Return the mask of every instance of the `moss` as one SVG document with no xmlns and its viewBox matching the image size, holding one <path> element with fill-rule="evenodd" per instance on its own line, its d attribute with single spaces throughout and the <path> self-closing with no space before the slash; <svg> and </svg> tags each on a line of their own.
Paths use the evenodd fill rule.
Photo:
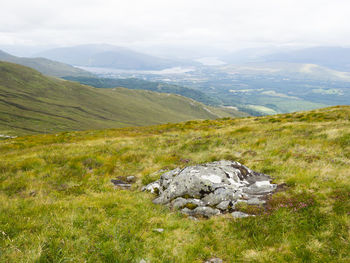
<svg viewBox="0 0 350 263">
<path fill-rule="evenodd" d="M 192 203 L 188 203 L 184 206 L 187 208 L 192 210 L 198 207 L 198 205 Z"/>
</svg>

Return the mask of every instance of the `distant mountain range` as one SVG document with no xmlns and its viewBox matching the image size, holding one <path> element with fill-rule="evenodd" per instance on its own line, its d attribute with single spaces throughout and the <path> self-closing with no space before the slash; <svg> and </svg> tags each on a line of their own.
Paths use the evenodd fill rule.
<svg viewBox="0 0 350 263">
<path fill-rule="evenodd" d="M 326 67 L 340 71 L 350 71 L 350 48 L 338 47 L 310 47 L 312 48 L 294 49 L 271 49 L 267 48 L 253 49 L 247 49 L 236 51 L 221 57 L 222 60 L 231 64 L 241 64 L 255 62 L 253 63 L 260 62 L 281 62 L 290 63 L 313 64 Z"/>
<path fill-rule="evenodd" d="M 0 50 L 0 61 L 10 62 L 30 67 L 37 70 L 42 73 L 46 75 L 60 77 L 70 76 L 91 77 L 95 75 L 87 71 L 74 67 L 70 65 L 55 61 L 50 60 L 45 58 L 37 58 L 17 57 Z"/>
<path fill-rule="evenodd" d="M 132 126 L 138 126 L 182 121 L 196 119 L 214 119 L 219 117 L 244 116 L 245 114 L 232 110 L 209 107 L 193 100 L 182 96 L 171 94 L 163 94 L 149 91 L 133 90 L 123 88 L 103 89 L 94 88 L 74 82 L 47 77 L 33 69 L 12 63 L 0 62 L 0 134 L 18 135 L 75 130 L 97 129 Z"/>
<path fill-rule="evenodd" d="M 146 70 L 159 70 L 172 67 L 193 65 L 197 64 L 196 62 L 180 61 L 169 59 L 161 58 L 141 53 L 125 48 L 103 44 L 92 44 L 88 45 L 83 45 L 51 49 L 37 54 L 37 56 L 55 60 L 72 65 L 90 67 L 99 67 L 119 69 Z"/>
<path fill-rule="evenodd" d="M 268 61 L 281 62 L 302 63 L 315 64 L 323 66 L 342 71 L 350 71 L 350 48 L 334 47 L 314 47 L 305 49 L 291 51 L 272 54 L 264 56 L 263 59 L 268 62 Z"/>
</svg>

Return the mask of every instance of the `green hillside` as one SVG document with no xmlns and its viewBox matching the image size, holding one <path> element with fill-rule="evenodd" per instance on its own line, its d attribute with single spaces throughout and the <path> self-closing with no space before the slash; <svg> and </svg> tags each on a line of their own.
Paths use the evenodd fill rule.
<svg viewBox="0 0 350 263">
<path fill-rule="evenodd" d="M 221 104 L 219 100 L 211 97 L 199 90 L 189 88 L 171 84 L 158 82 L 154 82 L 141 79 L 134 78 L 120 79 L 104 78 L 92 77 L 65 77 L 64 79 L 75 81 L 80 83 L 98 88 L 107 88 L 124 87 L 130 89 L 137 89 L 148 90 L 163 93 L 169 93 L 178 94 L 190 98 L 208 105 L 216 105 Z"/>
<path fill-rule="evenodd" d="M 0 50 L 0 61 L 10 62 L 14 63 L 33 68 L 46 75 L 60 77 L 70 76 L 81 77 L 93 77 L 94 75 L 87 71 L 74 67 L 70 65 L 55 61 L 44 58 L 35 58 L 17 57 L 4 52 Z"/>
<path fill-rule="evenodd" d="M 157 124 L 195 119 L 214 119 L 220 117 L 245 115 L 237 111 L 233 112 L 211 108 L 190 99 L 177 95 L 156 93 L 148 91 L 132 90 L 123 88 L 111 89 L 98 89 L 68 81 L 47 77 L 34 70 L 15 64 L 0 62 L 0 134 L 13 135 L 18 135 L 36 133 L 50 133 L 60 131 L 96 129 Z"/>
<path fill-rule="evenodd" d="M 0 262 L 139 262 L 143 259 L 151 263 L 166 262 L 203 262 L 216 256 L 226 262 L 350 262 L 350 106 L 344 106 L 311 111 L 272 116 L 184 122 L 157 126 L 63 133 L 48 135 L 38 135 L 0 141 Z M 241 210 L 256 214 L 255 217 L 233 219 L 229 214 L 196 221 L 166 207 L 152 203 L 154 195 L 139 190 L 142 186 L 158 178 L 156 171 L 222 159 L 236 160 L 257 171 L 268 174 L 274 178 L 274 183 L 283 184 L 282 190 L 272 196 L 266 208 L 241 206 Z M 109 180 L 116 178 L 124 178 L 130 175 L 137 176 L 131 190 L 115 190 Z M 164 229 L 162 233 L 155 232 L 156 227 Z"/>
</svg>

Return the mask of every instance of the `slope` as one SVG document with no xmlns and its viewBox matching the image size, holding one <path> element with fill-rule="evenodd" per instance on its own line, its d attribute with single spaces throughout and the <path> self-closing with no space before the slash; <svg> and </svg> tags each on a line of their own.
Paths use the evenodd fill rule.
<svg viewBox="0 0 350 263">
<path fill-rule="evenodd" d="M 208 105 L 217 105 L 221 102 L 216 99 L 209 96 L 202 91 L 181 86 L 165 83 L 148 81 L 146 80 L 134 78 L 120 79 L 105 78 L 91 77 L 65 77 L 64 79 L 75 81 L 80 83 L 98 88 L 109 88 L 122 87 L 130 89 L 135 89 L 148 90 L 163 93 L 171 93 L 181 95 L 190 98 Z"/>
<path fill-rule="evenodd" d="M 177 95 L 156 93 L 148 91 L 132 90 L 123 88 L 111 89 L 98 89 L 68 81 L 46 77 L 34 70 L 18 65 L 4 62 L 0 62 L 0 133 L 7 134 L 39 133 L 74 130 L 95 129 L 114 127 L 134 126 L 156 124 L 194 119 L 211 119 L 223 116 L 232 116 L 224 112 L 212 113 L 209 108 L 193 100 Z"/>
<path fill-rule="evenodd" d="M 326 108 L 321 110 L 255 118 L 197 121 L 148 127 L 128 128 L 113 130 L 74 132 L 51 135 L 29 136 L 0 142 L 0 243 L 1 251 L 0 262 L 140 262 L 142 258 L 152 263 L 171 262 L 203 262 L 215 256 L 227 262 L 350 262 L 350 179 L 349 175 L 350 157 L 350 106 Z M 154 195 L 140 191 L 140 187 L 160 177 L 156 172 L 161 169 L 172 169 L 222 159 L 237 160 L 256 171 L 271 175 L 283 190 L 273 195 L 266 208 L 240 206 L 241 210 L 257 215 L 249 218 L 233 219 L 229 214 L 204 220 L 193 221 L 176 211 L 152 203 Z M 130 191 L 113 188 L 110 179 L 123 178 L 133 174 L 137 180 Z M 165 229 L 162 233 L 156 232 L 157 228 Z"/>
</svg>

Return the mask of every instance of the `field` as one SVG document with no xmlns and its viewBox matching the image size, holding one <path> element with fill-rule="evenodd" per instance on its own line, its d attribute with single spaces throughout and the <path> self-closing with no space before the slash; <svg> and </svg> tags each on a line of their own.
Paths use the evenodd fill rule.
<svg viewBox="0 0 350 263">
<path fill-rule="evenodd" d="M 216 256 L 227 262 L 350 262 L 350 107 L 345 106 L 273 116 L 197 121 L 144 127 L 61 133 L 49 135 L 34 135 L 0 141 L 0 262 L 138 262 L 143 258 L 149 262 L 200 262 Z M 153 195 L 139 190 L 142 186 L 158 178 L 156 171 L 222 159 L 236 160 L 255 170 L 272 175 L 275 183 L 283 184 L 283 190 L 273 195 L 266 208 L 241 206 L 241 210 L 256 214 L 255 217 L 235 219 L 228 215 L 194 221 L 177 212 L 152 203 Z M 133 175 L 138 178 L 131 190 L 115 190 L 109 180 Z M 155 232 L 154 228 L 164 228 L 164 233 Z"/>
</svg>

